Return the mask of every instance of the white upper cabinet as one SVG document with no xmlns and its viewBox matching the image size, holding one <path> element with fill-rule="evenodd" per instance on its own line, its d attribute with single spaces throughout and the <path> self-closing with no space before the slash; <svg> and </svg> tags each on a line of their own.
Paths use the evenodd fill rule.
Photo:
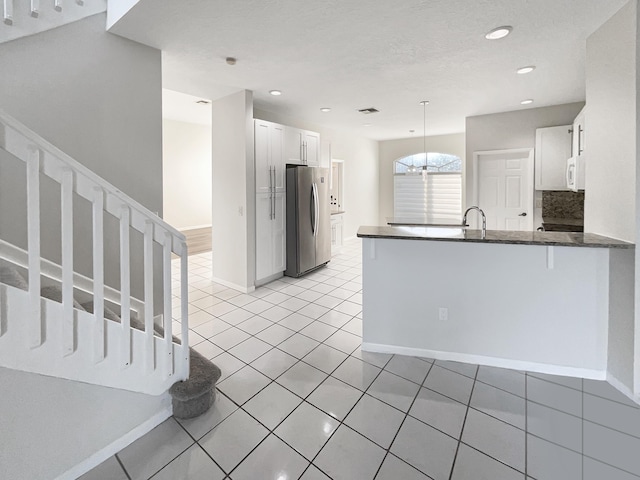
<svg viewBox="0 0 640 480">
<path fill-rule="evenodd" d="M 284 126 L 270 122 L 255 119 L 254 124 L 255 176 L 257 193 L 268 193 L 272 191 L 279 192 L 284 192 L 285 188 L 284 143 Z"/>
<path fill-rule="evenodd" d="M 285 127 L 285 159 L 287 164 L 293 164 L 315 166 L 319 166 L 320 150 L 320 137 L 318 133 L 290 127 Z"/>
<path fill-rule="evenodd" d="M 573 133 L 572 146 L 572 151 L 571 156 L 583 156 L 585 152 L 585 107 L 581 111 L 575 119 L 572 128 Z"/>
<path fill-rule="evenodd" d="M 540 128 L 536 129 L 535 168 L 535 190 L 568 190 L 566 182 L 566 171 L 567 159 L 571 156 L 572 142 L 572 125 L 563 125 L 554 127 Z"/>
</svg>

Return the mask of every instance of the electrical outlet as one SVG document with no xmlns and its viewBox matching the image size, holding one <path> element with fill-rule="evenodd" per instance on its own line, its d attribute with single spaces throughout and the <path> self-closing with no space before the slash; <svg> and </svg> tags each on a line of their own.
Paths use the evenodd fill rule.
<svg viewBox="0 0 640 480">
<path fill-rule="evenodd" d="M 440 309 L 439 307 L 439 320 L 442 321 L 447 321 L 448 319 L 448 308 L 441 307 Z"/>
<path fill-rule="evenodd" d="M 542 200 L 541 198 L 537 198 L 535 201 L 535 207 L 538 208 L 542 208 Z"/>
</svg>

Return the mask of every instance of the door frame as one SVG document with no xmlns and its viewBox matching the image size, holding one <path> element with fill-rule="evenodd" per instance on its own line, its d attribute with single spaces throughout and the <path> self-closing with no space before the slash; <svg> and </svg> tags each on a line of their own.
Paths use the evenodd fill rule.
<svg viewBox="0 0 640 480">
<path fill-rule="evenodd" d="M 527 199 L 526 203 L 530 207 L 529 220 L 531 231 L 533 231 L 535 210 L 534 197 L 534 180 L 534 148 L 516 148 L 512 149 L 505 149 L 481 151 L 473 151 L 473 182 L 472 197 L 473 201 L 472 205 L 478 205 L 479 189 L 479 162 L 481 156 L 511 154 L 526 154 L 527 160 L 527 167 L 529 174 L 528 184 L 526 185 L 527 193 Z"/>
</svg>

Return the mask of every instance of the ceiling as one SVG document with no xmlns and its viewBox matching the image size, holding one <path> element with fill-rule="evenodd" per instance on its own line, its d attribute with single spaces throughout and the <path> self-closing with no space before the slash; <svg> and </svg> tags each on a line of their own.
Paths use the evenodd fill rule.
<svg viewBox="0 0 640 480">
<path fill-rule="evenodd" d="M 162 114 L 165 119 L 210 126 L 212 123 L 212 107 L 210 102 L 205 104 L 197 102 L 208 101 L 207 99 L 163 88 L 162 95 Z"/>
<path fill-rule="evenodd" d="M 417 103 L 422 99 L 430 100 L 426 113 L 427 135 L 462 132 L 468 116 L 585 100 L 585 39 L 628 1 L 624 0 L 439 0 L 247 0 L 141 0 L 110 31 L 163 51 L 163 87 L 214 100 L 242 89 L 253 90 L 255 107 L 336 129 L 346 129 L 376 140 L 410 137 L 423 133 L 423 107 Z M 501 24 L 513 26 L 512 34 L 505 38 L 489 42 L 483 35 Z M 516 75 L 516 68 L 535 64 L 536 70 L 528 75 Z M 373 106 L 381 112 L 365 116 L 356 110 Z M 237 57 L 236 66 L 226 65 L 227 56 Z M 279 98 L 268 94 L 273 88 L 284 92 Z M 531 98 L 535 103 L 523 107 L 520 100 Z M 320 113 L 320 107 L 331 107 L 330 113 Z"/>
</svg>

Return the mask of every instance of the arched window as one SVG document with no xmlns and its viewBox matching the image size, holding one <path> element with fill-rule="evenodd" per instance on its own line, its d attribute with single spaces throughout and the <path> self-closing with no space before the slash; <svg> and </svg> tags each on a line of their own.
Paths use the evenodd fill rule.
<svg viewBox="0 0 640 480">
<path fill-rule="evenodd" d="M 415 154 L 397 159 L 394 163 L 394 217 L 427 217 L 428 222 L 449 221 L 461 221 L 462 160 L 458 157 L 450 154 L 429 152 Z"/>
</svg>

